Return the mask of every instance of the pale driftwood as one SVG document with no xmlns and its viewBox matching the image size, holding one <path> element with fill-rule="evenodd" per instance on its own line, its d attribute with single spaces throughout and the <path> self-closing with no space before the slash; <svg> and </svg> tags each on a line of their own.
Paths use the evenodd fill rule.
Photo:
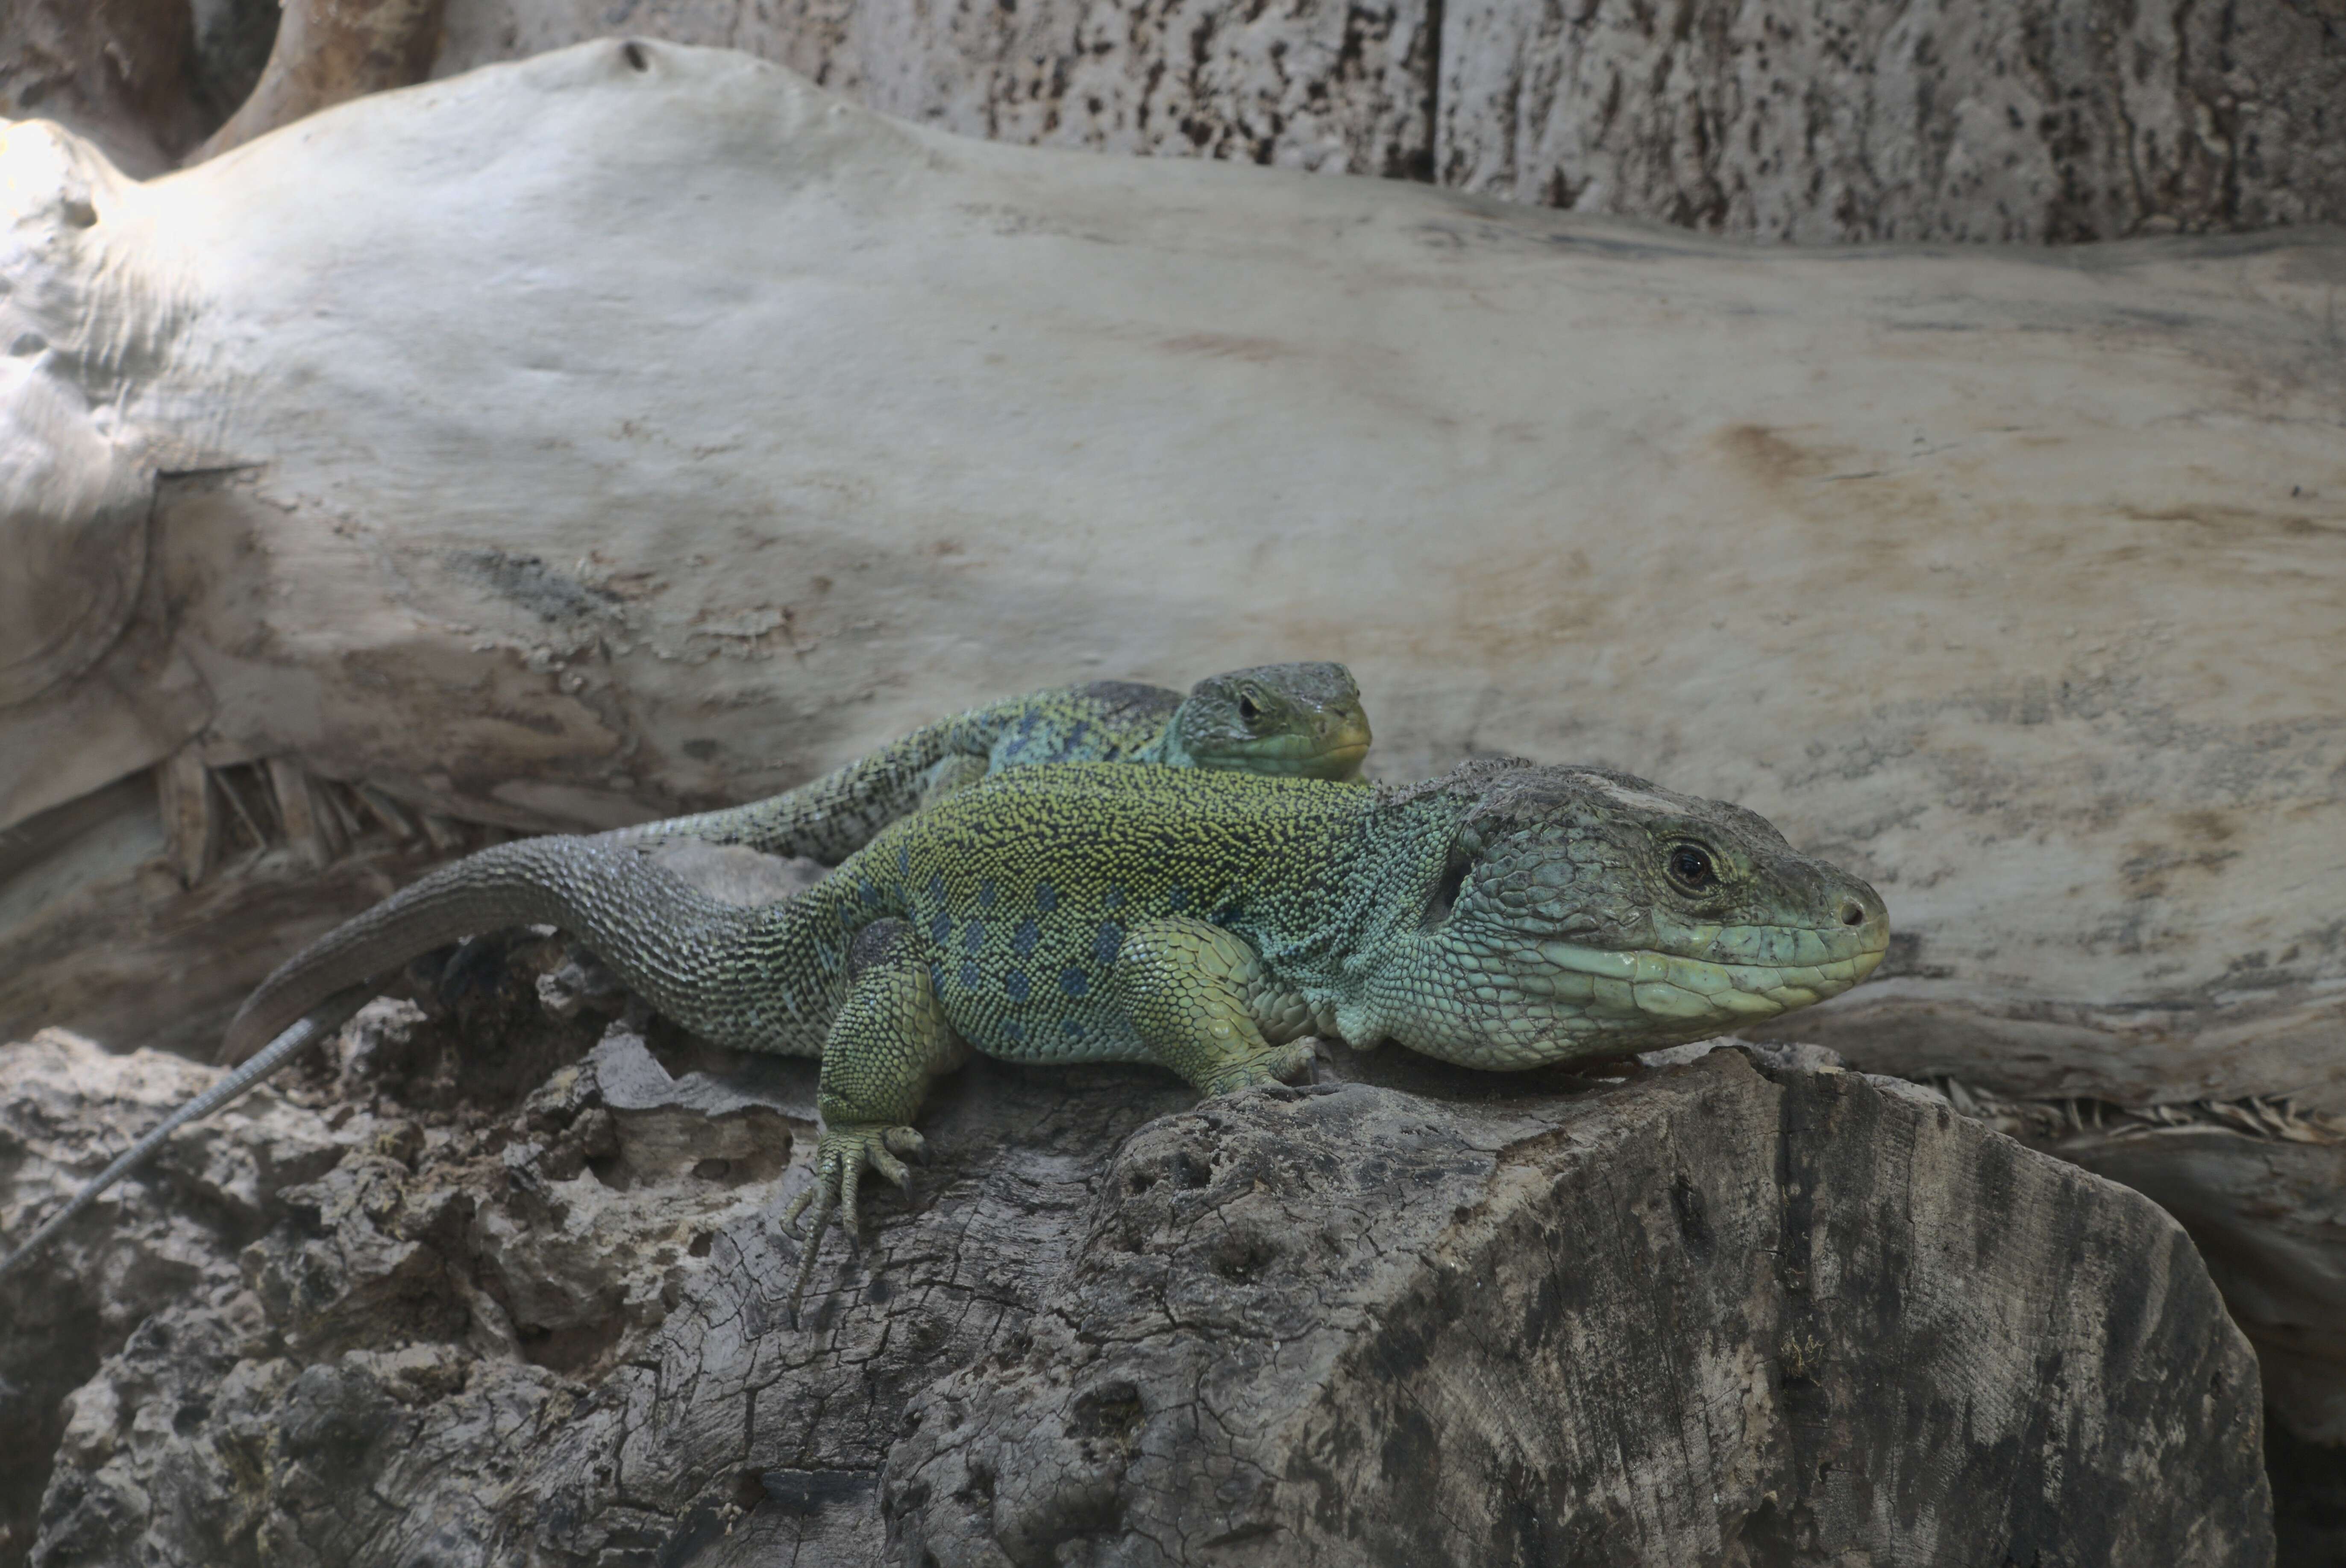
<svg viewBox="0 0 2346 1568">
<path fill-rule="evenodd" d="M 1885 888 L 1902 942 L 1887 976 L 1813 1017 L 1882 1066 L 2123 1102 L 2285 1093 L 2346 1108 L 2330 881 L 2346 854 L 2346 723 L 2320 651 L 2337 624 L 2345 371 L 2327 335 L 2346 244 L 2325 233 L 2066 252 L 1760 252 L 1382 183 L 1057 155 L 955 140 L 880 120 L 740 55 L 598 45 L 347 106 L 177 177 L 133 186 L 68 138 L 19 125 L 5 158 L 17 191 L 5 329 L 52 346 L 12 361 L 3 404 L 22 413 L 10 543 L 105 534 L 116 495 L 158 484 L 146 591 L 156 597 L 96 667 L 42 660 L 0 729 L 0 812 L 16 822 L 197 743 L 212 769 L 280 759 L 443 817 L 528 828 L 591 825 L 768 790 L 967 702 L 1089 672 L 1187 680 L 1246 659 L 1305 653 L 1349 659 L 1376 707 L 1385 773 L 1416 775 L 1473 748 L 1608 761 L 1747 803 Z"/>
<path fill-rule="evenodd" d="M 372 1011 L 345 1041 L 334 1097 L 359 1115 L 321 1118 L 315 1084 L 229 1117 L 66 1241 L 67 1270 L 6 1281 L 5 1412 L 22 1476 L 47 1469 L 34 1560 L 310 1564 L 570 1563 L 1051 1563 L 1827 1561 L 2265 1564 L 2271 1552 L 2255 1364 L 2183 1234 L 2148 1201 L 2001 1138 L 1907 1085 L 1724 1050 L 1610 1087 L 1553 1078 L 1499 1093 L 1481 1075 L 1333 1052 L 1319 1085 L 1202 1105 L 1166 1074 L 973 1066 L 939 1095 L 913 1205 L 877 1197 L 865 1253 L 833 1251 L 808 1331 L 780 1320 L 795 1256 L 758 1213 L 810 1125 L 811 1064 L 662 1064 L 627 1024 L 532 1092 L 533 1074 L 587 1040 L 616 1000 L 525 942 L 506 966 L 458 958 L 461 1023 L 433 1026 L 395 1004 Z M 138 1085 L 206 1071 L 51 1036 L 0 1054 L 0 1103 L 25 1156 L 5 1167 L 0 1210 L 54 1195 L 172 1093 Z M 311 1181 L 270 1201 L 250 1172 Z M 33 1528 L 21 1489 L 7 1524 Z"/>
</svg>

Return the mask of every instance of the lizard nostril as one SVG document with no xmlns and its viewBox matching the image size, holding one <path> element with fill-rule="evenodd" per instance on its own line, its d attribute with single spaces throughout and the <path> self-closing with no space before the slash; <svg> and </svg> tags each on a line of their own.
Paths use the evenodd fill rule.
<svg viewBox="0 0 2346 1568">
<path fill-rule="evenodd" d="M 1861 903 L 1854 900 L 1847 900 L 1842 906 L 1841 915 L 1841 922 L 1846 926 L 1856 927 L 1864 923 L 1865 912 Z"/>
</svg>

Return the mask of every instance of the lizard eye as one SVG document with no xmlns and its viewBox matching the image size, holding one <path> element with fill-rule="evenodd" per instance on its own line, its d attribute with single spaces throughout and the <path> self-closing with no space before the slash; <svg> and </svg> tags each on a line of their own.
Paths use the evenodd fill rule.
<svg viewBox="0 0 2346 1568">
<path fill-rule="evenodd" d="M 1670 847 L 1666 857 L 1666 868 L 1670 880 L 1682 891 L 1691 893 L 1701 893 L 1718 886 L 1719 881 L 1710 855 L 1700 846 L 1690 843 L 1679 843 Z"/>
<path fill-rule="evenodd" d="M 1247 692 L 1240 695 L 1238 703 L 1238 710 L 1241 718 L 1250 725 L 1259 722 L 1263 714 L 1263 709 L 1253 692 Z"/>
</svg>

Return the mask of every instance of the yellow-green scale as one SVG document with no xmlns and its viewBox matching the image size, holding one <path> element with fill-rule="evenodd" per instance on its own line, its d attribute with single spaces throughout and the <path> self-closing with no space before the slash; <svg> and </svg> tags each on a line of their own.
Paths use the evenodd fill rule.
<svg viewBox="0 0 2346 1568">
<path fill-rule="evenodd" d="M 1298 875 L 1352 860 L 1341 851 L 1374 802 L 1367 786 L 1146 767 L 1074 764 L 1005 771 L 979 795 L 961 796 L 889 829 L 842 871 L 879 894 L 870 911 L 904 920 L 931 964 L 941 1008 L 962 1038 L 988 1055 L 1033 1062 L 1156 1060 L 1137 1033 L 1115 974 L 1119 952 L 1135 928 L 1178 917 L 1229 931 L 1267 955 L 1302 938 L 1301 921 L 1326 919 L 1329 901 L 1303 899 Z"/>
</svg>

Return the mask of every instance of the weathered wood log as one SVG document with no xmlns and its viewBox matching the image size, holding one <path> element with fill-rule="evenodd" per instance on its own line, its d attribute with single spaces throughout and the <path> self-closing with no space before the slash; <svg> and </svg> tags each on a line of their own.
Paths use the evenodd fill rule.
<svg viewBox="0 0 2346 1568">
<path fill-rule="evenodd" d="M 464 1016 L 442 1026 L 382 1004 L 346 1040 L 337 1095 L 359 1109 L 342 1124 L 274 1094 L 210 1128 L 39 1273 L 5 1282 L 12 1475 L 50 1474 L 30 1560 L 346 1564 L 642 1562 L 880 1563 L 1933 1561 L 2264 1564 L 2271 1560 L 2255 1363 L 2182 1232 L 2146 1199 L 2010 1142 L 1905 1084 L 1800 1066 L 1797 1052 L 1714 1052 L 1627 1083 L 1515 1082 L 1336 1052 L 1321 1085 L 1202 1104 L 1166 1075 L 973 1067 L 941 1095 L 914 1202 L 877 1201 L 865 1250 L 833 1249 L 807 1331 L 779 1320 L 795 1256 L 760 1212 L 811 1110 L 809 1064 L 661 1064 L 627 1023 L 531 1091 L 546 1063 L 591 1037 L 614 1000 L 555 972 L 559 947 L 525 944 L 454 984 Z M 7 1215 L 94 1162 L 149 1105 L 208 1070 L 52 1036 L 0 1054 Z M 261 1197 L 251 1170 L 310 1184 Z"/>
<path fill-rule="evenodd" d="M 2290 1093 L 2346 1109 L 2341 967 L 2326 888 L 2346 855 L 2346 726 L 2321 653 L 2340 615 L 2346 372 L 2325 334 L 2346 246 L 2334 233 L 2068 252 L 1758 252 L 1410 188 L 1167 162 L 1092 160 L 961 141 L 880 120 L 741 56 L 612 44 L 348 105 L 198 168 L 140 187 L 39 126 L 14 127 L 6 335 L 39 348 L 8 361 L 10 546 L 59 563 L 97 536 L 132 580 L 138 495 L 156 504 L 138 597 L 59 566 L 22 596 L 49 613 L 0 626 L 13 702 L 0 720 L 0 817 L 15 823 L 196 745 L 214 770 L 278 759 L 443 817 L 527 829 L 602 823 L 768 790 L 966 702 L 1089 670 L 1183 681 L 1241 657 L 1344 657 L 1372 695 L 1388 774 L 1412 775 L 1475 748 L 1604 760 L 1746 802 L 1886 888 L 1904 940 L 1887 976 L 1814 1017 L 1879 1065 L 2120 1102 Z"/>
</svg>

